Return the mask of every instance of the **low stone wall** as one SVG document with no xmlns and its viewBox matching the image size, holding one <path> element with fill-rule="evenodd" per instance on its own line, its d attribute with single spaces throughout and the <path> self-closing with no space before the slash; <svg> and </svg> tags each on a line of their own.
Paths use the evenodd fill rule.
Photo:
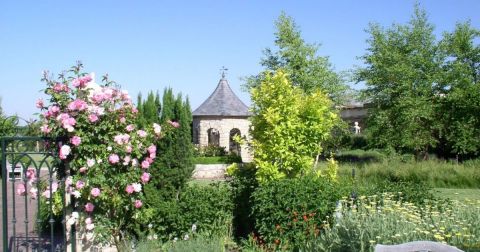
<svg viewBox="0 0 480 252">
<path fill-rule="evenodd" d="M 224 179 L 225 177 L 225 172 L 228 165 L 226 164 L 196 164 L 193 173 L 192 178 L 197 179 Z"/>
</svg>

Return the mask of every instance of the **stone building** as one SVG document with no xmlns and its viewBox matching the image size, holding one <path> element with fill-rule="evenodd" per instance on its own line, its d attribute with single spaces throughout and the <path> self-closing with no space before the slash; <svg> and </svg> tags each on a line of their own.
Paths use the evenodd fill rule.
<svg viewBox="0 0 480 252">
<path fill-rule="evenodd" d="M 232 139 L 235 135 L 239 135 L 247 140 L 250 139 L 249 134 L 249 130 L 250 124 L 249 117 L 251 113 L 248 108 L 235 94 L 230 87 L 224 73 L 215 90 L 198 108 L 193 111 L 193 138 L 194 144 L 201 146 L 206 146 L 210 145 L 224 147 L 226 151 L 239 154 L 242 158 L 242 162 L 251 162 L 252 155 L 246 144 L 240 145 Z"/>
</svg>

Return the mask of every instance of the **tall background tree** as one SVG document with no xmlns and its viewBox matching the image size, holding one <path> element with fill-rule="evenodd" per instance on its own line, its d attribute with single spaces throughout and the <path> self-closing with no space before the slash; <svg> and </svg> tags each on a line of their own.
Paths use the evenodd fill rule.
<svg viewBox="0 0 480 252">
<path fill-rule="evenodd" d="M 292 18 L 283 12 L 276 21 L 275 44 L 278 49 L 274 50 L 267 48 L 263 52 L 264 56 L 261 60 L 260 64 L 266 69 L 263 70 L 272 72 L 281 69 L 289 75 L 292 85 L 299 87 L 307 93 L 314 92 L 318 87 L 331 98 L 337 104 L 342 103 L 343 94 L 348 88 L 341 76 L 334 71 L 328 57 L 323 57 L 318 55 L 318 51 L 319 45 L 306 43 L 301 36 L 300 30 Z M 258 86 L 265 77 L 265 71 L 257 75 L 246 77 L 246 84 L 247 88 Z"/>
<path fill-rule="evenodd" d="M 412 151 L 418 154 L 422 154 L 426 157 L 431 147 L 435 147 L 438 141 L 437 136 L 440 125 L 434 114 L 438 107 L 436 88 L 438 81 L 442 59 L 438 52 L 438 47 L 433 34 L 433 25 L 428 22 L 426 13 L 416 4 L 413 16 L 407 25 L 396 24 L 386 29 L 372 23 L 368 31 L 370 37 L 367 42 L 369 46 L 365 55 L 361 57 L 364 61 L 365 67 L 358 69 L 356 73 L 357 81 L 364 81 L 366 85 L 365 95 L 373 105 L 367 121 L 370 135 L 378 147 L 389 147 L 399 151 Z"/>
<path fill-rule="evenodd" d="M 438 93 L 441 94 L 441 108 L 438 115 L 442 124 L 442 130 L 440 136 L 442 151 L 444 155 L 452 154 L 458 157 L 471 157 L 479 154 L 480 148 L 480 47 L 479 43 L 480 31 L 472 27 L 469 22 L 464 23 L 458 23 L 454 31 L 449 33 L 444 33 L 440 46 L 444 55 L 445 59 Z"/>
<path fill-rule="evenodd" d="M 479 83 L 480 61 L 479 31 L 471 26 L 469 22 L 458 24 L 453 32 L 445 32 L 441 40 L 435 38 L 433 25 L 429 23 L 426 12 L 416 3 L 412 17 L 406 25 L 395 24 L 386 29 L 376 24 L 370 25 L 367 53 L 362 58 L 366 67 L 357 69 L 356 74 L 357 81 L 364 81 L 367 87 L 363 92 L 372 104 L 367 122 L 369 135 L 377 147 L 391 148 L 401 152 L 413 152 L 427 158 L 429 151 L 446 157 L 452 156 L 471 157 L 478 155 L 480 148 L 480 87 Z"/>
</svg>

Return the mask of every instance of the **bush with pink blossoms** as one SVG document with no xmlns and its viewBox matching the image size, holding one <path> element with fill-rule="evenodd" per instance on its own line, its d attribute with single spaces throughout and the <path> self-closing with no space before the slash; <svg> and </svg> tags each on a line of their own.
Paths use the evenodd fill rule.
<svg viewBox="0 0 480 252">
<path fill-rule="evenodd" d="M 123 232 L 140 220 L 147 214 L 142 186 L 149 182 L 151 174 L 147 170 L 156 158 L 154 142 L 160 137 L 159 125 L 150 125 L 144 129 L 136 128 L 135 121 L 137 110 L 133 105 L 128 93 L 115 87 L 104 77 L 105 85 L 97 85 L 91 76 L 81 73 L 83 65 L 79 64 L 55 80 L 45 74 L 43 80 L 46 84 L 45 92 L 50 98 L 46 101 L 38 101 L 37 105 L 41 110 L 42 132 L 48 137 L 64 137 L 65 141 L 51 146 L 62 161 L 70 164 L 64 190 L 74 196 L 74 216 L 68 223 L 93 236 L 95 241 L 102 243 L 114 243 L 118 248 L 121 240 L 127 235 Z M 25 189 L 20 187 L 16 189 L 21 194 L 25 193 Z"/>
</svg>

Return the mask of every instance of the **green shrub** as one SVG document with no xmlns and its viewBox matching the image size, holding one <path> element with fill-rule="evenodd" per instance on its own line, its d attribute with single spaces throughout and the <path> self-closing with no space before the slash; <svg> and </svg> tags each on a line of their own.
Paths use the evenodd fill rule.
<svg viewBox="0 0 480 252">
<path fill-rule="evenodd" d="M 369 150 L 367 151 L 359 149 L 356 149 L 352 150 L 342 151 L 336 154 L 335 155 L 335 159 L 339 161 L 340 162 L 354 162 L 359 163 L 380 162 L 381 162 L 387 159 L 386 158 L 385 154 L 375 150 Z"/>
<path fill-rule="evenodd" d="M 225 156 L 227 152 L 226 153 L 225 147 L 223 147 L 215 145 L 209 145 L 207 146 L 199 146 L 195 147 L 194 152 L 194 156 L 199 157 L 208 157 Z"/>
<path fill-rule="evenodd" d="M 245 238 L 254 231 L 254 220 L 252 214 L 253 199 L 252 195 L 258 185 L 255 175 L 256 170 L 254 164 L 244 164 L 230 172 L 232 176 L 229 182 L 232 190 L 232 199 L 234 204 L 233 221 L 233 225 L 234 237 L 246 239 Z"/>
<path fill-rule="evenodd" d="M 195 225 L 197 230 L 204 233 L 219 234 L 225 234 L 230 232 L 232 219 L 233 204 L 231 198 L 231 192 L 228 186 L 224 184 L 217 183 L 203 186 L 197 185 L 191 185 L 178 195 L 178 199 L 172 199 L 167 201 L 161 200 L 150 202 L 150 206 L 154 212 L 151 221 L 153 231 L 161 240 L 170 240 L 175 237 L 180 238 L 192 231 L 192 226 Z"/>
<path fill-rule="evenodd" d="M 291 250 L 297 248 L 303 244 L 308 240 L 314 238 L 320 231 L 334 211 L 336 204 L 340 197 L 338 185 L 312 175 L 309 175 L 293 179 L 275 180 L 259 186 L 252 196 L 254 201 L 253 208 L 253 216 L 255 219 L 255 227 L 261 238 L 266 242 L 270 244 L 277 244 L 279 248 Z"/>
</svg>

